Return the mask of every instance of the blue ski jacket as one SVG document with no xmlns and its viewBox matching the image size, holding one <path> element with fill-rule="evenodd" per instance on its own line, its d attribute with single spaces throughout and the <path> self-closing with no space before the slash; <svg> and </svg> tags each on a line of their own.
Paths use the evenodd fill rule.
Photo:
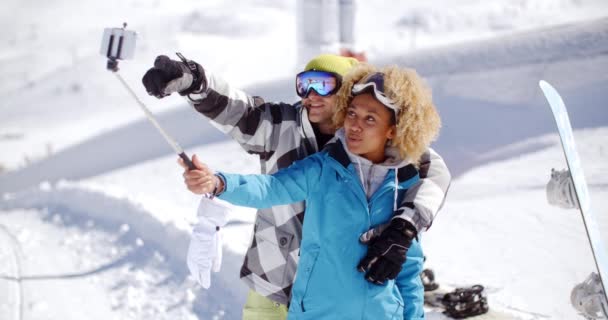
<svg viewBox="0 0 608 320">
<path fill-rule="evenodd" d="M 307 208 L 303 228 L 303 233 L 298 267 L 290 301 L 288 319 L 424 319 L 423 302 L 424 290 L 419 276 L 423 266 L 423 253 L 419 242 L 415 240 L 407 253 L 407 259 L 399 276 L 383 285 L 376 285 L 368 282 L 356 267 L 367 251 L 367 246 L 359 243 L 359 236 L 371 228 L 387 222 L 393 217 L 393 202 L 400 203 L 407 189 L 419 181 L 418 170 L 410 164 L 389 171 L 381 185 L 368 201 L 360 181 L 340 140 L 326 145 L 323 151 L 312 155 L 272 175 L 245 175 L 218 173 L 225 181 L 225 189 L 219 198 L 237 205 L 259 208 L 265 208 L 305 200 Z M 264 239 L 276 239 L 278 245 L 285 240 L 276 235 L 269 235 Z M 395 174 L 399 185 L 395 194 Z M 265 263 L 283 263 L 280 261 L 268 261 Z"/>
</svg>

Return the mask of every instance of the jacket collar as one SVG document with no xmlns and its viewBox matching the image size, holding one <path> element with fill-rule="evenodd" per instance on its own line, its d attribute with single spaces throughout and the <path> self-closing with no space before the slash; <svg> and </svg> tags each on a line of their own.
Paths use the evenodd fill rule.
<svg viewBox="0 0 608 320">
<path fill-rule="evenodd" d="M 352 163 L 341 141 L 335 138 L 327 143 L 323 149 L 325 151 L 341 165 L 346 169 L 348 169 L 348 166 Z M 398 182 L 400 183 L 408 180 L 418 175 L 418 171 L 413 164 L 408 164 L 398 168 L 397 172 Z"/>
<path fill-rule="evenodd" d="M 307 109 L 302 105 L 301 100 L 293 105 L 299 112 L 300 118 L 300 133 L 304 140 L 307 148 L 311 154 L 319 151 L 317 145 L 317 140 L 311 123 L 308 118 Z"/>
</svg>

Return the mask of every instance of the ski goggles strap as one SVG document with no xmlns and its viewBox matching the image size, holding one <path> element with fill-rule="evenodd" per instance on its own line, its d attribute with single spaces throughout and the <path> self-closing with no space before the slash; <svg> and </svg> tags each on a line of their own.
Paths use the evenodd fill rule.
<svg viewBox="0 0 608 320">
<path fill-rule="evenodd" d="M 336 93 L 340 88 L 342 80 L 341 76 L 332 72 L 312 70 L 304 71 L 296 75 L 296 94 L 302 98 L 307 98 L 312 89 L 319 95 L 324 97 Z"/>
<path fill-rule="evenodd" d="M 369 93 L 373 95 L 378 101 L 388 108 L 392 110 L 395 114 L 396 117 L 399 113 L 399 109 L 395 102 L 386 95 L 384 85 L 384 73 L 377 72 L 370 75 L 362 81 L 354 85 L 352 89 L 352 95 L 354 96 L 359 95 L 365 93 Z"/>
</svg>

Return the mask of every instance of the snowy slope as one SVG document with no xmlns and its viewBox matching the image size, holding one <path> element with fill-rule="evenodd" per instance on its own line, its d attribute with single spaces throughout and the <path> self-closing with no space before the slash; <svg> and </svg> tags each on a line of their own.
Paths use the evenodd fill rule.
<svg viewBox="0 0 608 320">
<path fill-rule="evenodd" d="M 86 257 L 87 264 L 75 263 L 71 266 L 56 266 L 56 269 L 81 270 L 83 280 L 105 283 L 96 291 L 107 292 L 113 303 L 98 303 L 99 319 L 107 319 L 103 313 L 113 311 L 116 317 L 168 319 L 195 317 L 208 320 L 214 317 L 236 319 L 240 317 L 240 308 L 231 308 L 233 304 L 243 305 L 246 289 L 238 277 L 243 253 L 249 243 L 255 211 L 247 208 L 234 208 L 232 220 L 223 231 L 226 239 L 223 266 L 220 274 L 214 277 L 211 291 L 202 290 L 188 275 L 185 260 L 191 226 L 196 220 L 198 197 L 184 191 L 180 168 L 176 163 L 176 157 L 171 155 L 151 160 L 75 183 L 62 180 L 55 184 L 44 183 L 22 192 L 5 194 L 0 203 L 0 213 L 8 210 L 7 215 L 0 214 L 0 223 L 16 235 L 23 233 L 30 234 L 41 227 L 37 224 L 21 222 L 22 208 L 35 208 L 31 221 L 37 216 L 43 227 L 47 228 L 45 221 L 55 222 L 54 228 L 71 227 L 75 238 L 86 238 L 91 243 L 83 244 L 76 239 L 61 247 L 63 239 L 55 239 L 61 245 L 51 250 L 71 255 L 76 246 L 95 246 L 101 256 Z M 229 141 L 197 148 L 193 150 L 213 167 L 221 170 L 248 173 L 259 173 L 256 157 L 245 155 L 239 145 Z M 98 244 L 89 239 L 91 230 L 99 230 L 112 240 Z M 43 297 L 30 297 L 29 305 L 44 304 L 47 311 L 51 303 Z M 38 314 L 37 308 L 25 308 L 25 315 Z M 0 253 L 8 252 L 10 247 L 0 245 Z M 0 305 L 0 310 L 12 311 L 10 307 Z M 27 246 L 31 239 L 25 238 L 21 242 Z M 72 317 L 68 311 L 64 311 L 66 318 Z M 35 259 L 39 253 L 29 252 Z M 34 246 L 41 247 L 39 238 Z M 151 309 L 149 303 L 159 304 Z M 26 297 L 31 295 L 26 287 Z M 151 303 L 145 299 L 155 299 Z"/>
<path fill-rule="evenodd" d="M 570 287 L 584 279 L 592 269 L 593 265 L 578 213 L 547 206 L 543 191 L 551 167 L 565 167 L 557 135 L 553 134 L 523 141 L 495 152 L 517 155 L 523 146 L 532 146 L 537 151 L 479 167 L 468 172 L 453 182 L 449 200 L 431 230 L 423 236 L 430 267 L 434 268 L 440 281 L 454 285 L 481 283 L 491 288 L 490 303 L 491 307 L 521 315 L 539 314 L 558 319 L 569 319 L 576 316 L 568 303 Z M 187 242 L 187 226 L 195 209 L 187 206 L 196 200 L 164 199 L 166 206 L 174 200 L 176 205 L 171 212 L 164 211 L 158 188 L 152 187 L 142 172 L 166 172 L 174 170 L 175 157 L 168 156 L 143 165 L 144 169 L 135 167 L 77 184 L 61 183 L 55 186 L 43 185 L 39 189 L 20 193 L 5 198 L 1 208 L 9 211 L 2 215 L 1 221 L 20 236 L 23 248 L 40 246 L 40 237 L 32 237 L 32 231 L 53 227 L 69 228 L 74 235 L 61 250 L 51 249 L 66 254 L 82 255 L 85 259 L 71 267 L 84 273 L 93 269 L 93 274 L 108 278 L 104 283 L 125 282 L 123 286 L 111 292 L 115 295 L 125 295 L 134 288 L 147 287 L 131 274 L 143 271 L 142 277 L 151 272 L 165 273 L 170 282 L 157 290 L 162 302 L 164 294 L 191 301 L 180 306 L 181 313 L 193 308 L 198 316 L 224 311 L 227 318 L 237 318 L 238 312 L 227 307 L 227 302 L 242 303 L 244 289 L 236 277 L 241 259 L 230 252 L 243 253 L 248 243 L 250 226 L 238 224 L 227 228 L 227 257 L 219 277 L 214 277 L 211 291 L 198 290 L 192 281 L 181 282 L 185 274 L 184 258 Z M 605 142 L 608 137 L 608 127 L 577 131 L 576 136 L 590 186 L 592 199 L 598 212 L 608 207 L 608 165 Z M 223 150 L 223 157 L 208 157 L 208 162 L 219 170 L 256 172 L 256 161 L 234 162 L 226 166 L 241 153 L 231 141 L 195 149 L 197 154 L 219 154 L 217 150 Z M 129 306 L 121 306 L 118 311 L 141 308 L 134 316 L 142 317 L 144 308 L 132 297 L 127 299 Z M 141 255 L 128 256 L 135 247 L 153 253 L 154 259 Z M 28 312 L 39 312 L 33 306 L 48 306 L 47 300 L 39 297 Z M 246 210 L 234 214 L 243 221 L 254 215 Z M 107 232 L 110 241 L 93 238 L 96 232 Z M 608 220 L 604 214 L 601 223 L 602 230 L 608 229 Z M 32 251 L 32 259 L 43 259 L 44 255 Z M 127 195 L 115 189 L 123 187 L 131 190 Z M 17 208 L 35 208 L 41 211 L 21 211 Z M 124 181 L 125 177 L 140 177 L 141 180 Z M 178 188 L 180 181 L 165 182 Z M 429 314 L 430 319 L 442 318 L 437 314 Z M 103 262 L 118 260 L 121 256 L 126 258 L 120 262 Z M 164 219 L 175 222 L 170 224 L 162 223 Z M 191 196 L 176 191 L 174 195 Z M 37 215 L 43 222 L 32 220 Z M 38 275 L 43 271 L 34 268 Z M 209 300 L 216 296 L 221 300 Z"/>
<path fill-rule="evenodd" d="M 0 230 L 0 298 L 0 319 L 15 319 L 20 305 L 26 318 L 160 318 L 239 319 L 246 289 L 237 277 L 243 254 L 250 240 L 252 209 L 235 208 L 231 225 L 226 228 L 225 262 L 221 272 L 214 277 L 211 291 L 202 290 L 188 277 L 184 259 L 198 198 L 185 191 L 175 157 L 113 77 L 104 68 L 105 62 L 96 54 L 100 29 L 127 21 L 141 34 L 137 59 L 123 64 L 122 73 L 189 154 L 197 153 L 215 169 L 245 173 L 258 172 L 258 162 L 195 115 L 178 96 L 159 101 L 145 96 L 139 80 L 157 54 L 180 51 L 253 94 L 295 102 L 292 88 L 294 44 L 287 40 L 293 36 L 293 2 L 255 1 L 181 1 L 176 2 L 108 1 L 104 2 L 56 0 L 39 4 L 7 1 L 1 13 L 0 25 L 7 31 L 0 36 L 0 96 L 0 164 L 6 171 L 0 178 L 0 223 L 16 240 L 16 247 L 8 234 Z M 552 82 L 562 93 L 570 111 L 596 211 L 601 218 L 602 230 L 608 230 L 606 218 L 608 114 L 605 110 L 608 62 L 606 46 L 608 8 L 604 1 L 434 1 L 417 4 L 395 1 L 359 2 L 357 29 L 360 43 L 374 63 L 415 66 L 429 81 L 444 122 L 441 138 L 435 145 L 455 173 L 448 201 L 431 230 L 423 237 L 429 265 L 435 269 L 440 282 L 455 284 L 481 283 L 493 289 L 490 306 L 504 310 L 526 310 L 530 318 L 576 319 L 568 301 L 570 288 L 593 269 L 578 213 L 549 207 L 542 193 L 551 167 L 565 167 L 549 111 L 536 85 L 540 77 Z M 13 250 L 20 256 L 22 281 L 17 286 Z M 440 314 L 429 314 L 428 319 L 442 319 Z M 562 23 L 567 25 L 535 29 Z"/>
<path fill-rule="evenodd" d="M 426 253 L 430 253 L 427 266 L 433 267 L 438 277 L 448 282 L 475 284 L 480 283 L 499 290 L 490 297 L 490 304 L 535 312 L 556 319 L 571 319 L 576 318 L 569 303 L 571 287 L 584 280 L 593 269 L 594 265 L 580 215 L 577 210 L 565 210 L 549 206 L 545 197 L 545 186 L 549 179 L 550 168 L 566 168 L 558 136 L 553 134 L 523 141 L 517 145 L 508 146 L 501 151 L 518 154 L 523 146 L 530 146 L 534 151 L 515 156 L 507 160 L 490 163 L 469 171 L 454 182 L 448 202 L 424 240 Z M 592 206 L 600 219 L 600 230 L 608 230 L 608 164 L 608 154 L 606 148 L 608 137 L 608 127 L 576 131 L 575 136 L 590 189 Z"/>
<path fill-rule="evenodd" d="M 181 106 L 181 99 L 175 98 L 161 102 L 146 96 L 139 83 L 142 75 L 158 54 L 169 54 L 179 51 L 203 64 L 237 86 L 257 85 L 282 77 L 290 79 L 293 72 L 302 66 L 295 66 L 295 44 L 293 39 L 295 22 L 293 1 L 210 1 L 178 0 L 169 2 L 132 0 L 84 1 L 53 0 L 40 3 L 6 0 L 0 13 L 0 25 L 4 31 L 0 36 L 0 92 L 2 96 L 0 124 L 0 148 L 12 151 L 0 153 L 0 165 L 6 170 L 15 170 L 87 139 L 121 127 L 141 117 L 140 111 L 135 107 L 125 91 L 105 69 L 105 60 L 98 54 L 101 31 L 106 27 L 119 26 L 125 21 L 139 33 L 136 59 L 122 64 L 121 72 L 155 113 L 160 113 Z M 604 0 L 495 0 L 491 2 L 478 0 L 435 0 L 422 3 L 383 0 L 374 2 L 357 1 L 357 42 L 373 61 L 414 52 L 419 49 L 529 30 L 541 27 L 608 17 L 608 6 Z M 273 90 L 262 92 L 269 98 L 295 98 L 289 85 L 286 90 Z M 502 57 L 491 62 L 509 60 L 514 57 Z"/>
<path fill-rule="evenodd" d="M 542 95 L 537 88 L 538 79 L 544 78 L 554 84 L 560 91 L 574 112 L 571 117 L 574 128 L 599 126 L 608 121 L 608 114 L 597 101 L 603 96 L 603 89 L 608 83 L 608 74 L 602 71 L 608 69 L 608 17 L 578 24 L 562 26 L 445 48 L 433 49 L 432 54 L 424 50 L 418 55 L 399 57 L 387 57 L 373 62 L 380 65 L 391 64 L 414 67 L 426 78 L 433 89 L 434 97 L 444 122 L 441 136 L 436 145 L 450 163 L 453 173 L 457 175 L 478 164 L 477 155 L 506 144 L 514 143 L 523 138 L 552 132 L 554 128 Z M 79 179 L 157 157 L 172 151 L 160 138 L 155 129 L 142 119 L 96 135 L 92 138 L 58 152 L 46 161 L 35 162 L 25 170 L 12 172 L 0 177 L 0 191 L 18 190 L 33 184 L 40 180 Z M 199 115 L 192 112 L 179 97 L 171 97 L 163 100 L 173 108 L 157 114 L 158 120 L 186 148 L 197 144 L 217 141 L 224 138 Z M 282 79 L 270 83 L 246 87 L 247 91 L 260 96 L 277 98 L 284 101 L 295 101 L 290 80 Z M 118 88 L 122 93 L 122 99 L 131 104 L 130 110 L 139 110 L 123 88 Z M 62 164 L 84 154 L 88 155 L 68 168 Z M 21 139 L 5 142 L 8 149 L 24 143 Z M 125 147 L 137 145 L 136 152 L 125 152 Z M 478 134 L 492 130 L 492 136 Z M 101 74 L 109 80 L 115 80 L 108 74 Z M 72 132 L 74 126 L 68 126 L 66 130 Z M 513 52 L 513 57 L 502 52 Z M 47 138 L 47 132 L 38 132 Z M 100 117 L 90 117 L 99 122 Z M 513 125 L 519 128 L 513 133 Z M 91 127 L 86 121 L 82 125 Z M 496 121 L 497 116 L 504 121 Z"/>
<path fill-rule="evenodd" d="M 477 157 L 503 145 L 516 143 L 523 139 L 553 132 L 555 127 L 544 97 L 537 85 L 539 79 L 545 79 L 557 87 L 568 106 L 573 127 L 582 128 L 601 126 L 608 122 L 605 89 L 608 85 L 608 28 L 608 17 L 576 24 L 570 24 L 529 32 L 519 33 L 478 42 L 468 42 L 443 48 L 428 49 L 415 53 L 379 59 L 378 64 L 397 64 L 413 67 L 427 78 L 432 88 L 435 101 L 440 110 L 443 122 L 441 136 L 436 145 L 450 164 L 451 169 L 457 174 L 488 160 Z"/>
</svg>

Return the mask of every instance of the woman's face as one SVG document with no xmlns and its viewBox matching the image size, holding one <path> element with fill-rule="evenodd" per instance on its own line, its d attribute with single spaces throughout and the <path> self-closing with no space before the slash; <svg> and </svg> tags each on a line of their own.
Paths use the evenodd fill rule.
<svg viewBox="0 0 608 320">
<path fill-rule="evenodd" d="M 385 160 L 385 147 L 387 140 L 392 139 L 396 130 L 395 125 L 391 124 L 392 111 L 383 105 L 370 94 L 362 94 L 354 97 L 347 109 L 344 124 L 347 146 L 350 152 L 361 156 L 375 163 L 379 163 Z"/>
</svg>

